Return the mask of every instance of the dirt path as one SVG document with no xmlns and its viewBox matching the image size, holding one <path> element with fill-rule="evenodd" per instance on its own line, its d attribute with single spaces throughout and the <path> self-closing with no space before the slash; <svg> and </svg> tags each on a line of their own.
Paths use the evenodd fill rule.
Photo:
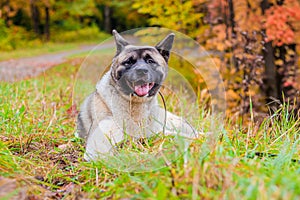
<svg viewBox="0 0 300 200">
<path fill-rule="evenodd" d="M 0 81 L 12 82 L 20 80 L 27 78 L 36 76 L 48 69 L 59 64 L 63 63 L 67 61 L 67 57 L 76 54 L 90 51 L 94 49 L 99 50 L 113 47 L 113 43 L 108 43 L 100 46 L 94 45 L 89 45 L 83 46 L 77 49 L 68 51 L 50 54 L 46 54 L 32 57 L 16 59 L 12 59 L 7 61 L 0 61 Z"/>
<path fill-rule="evenodd" d="M 46 70 L 54 66 L 56 66 L 67 61 L 68 57 L 77 54 L 87 52 L 93 50 L 101 50 L 109 48 L 113 48 L 115 44 L 113 40 L 108 40 L 100 45 L 95 44 L 91 45 L 82 46 L 77 49 L 61 52 L 49 54 L 45 54 L 37 56 L 25 58 L 6 60 L 8 61 L 0 61 L 0 81 L 11 82 L 18 81 L 27 78 L 34 77 L 42 73 Z M 193 52 L 195 57 L 199 58 L 199 53 L 196 45 L 195 49 L 180 49 L 176 51 L 183 52 L 178 55 L 184 55 L 185 50 L 189 50 L 189 56 L 193 56 Z M 126 37 L 127 40 L 134 44 L 138 43 L 139 39 L 131 37 Z M 205 53 L 201 56 L 207 56 L 207 52 L 203 52 Z"/>
</svg>

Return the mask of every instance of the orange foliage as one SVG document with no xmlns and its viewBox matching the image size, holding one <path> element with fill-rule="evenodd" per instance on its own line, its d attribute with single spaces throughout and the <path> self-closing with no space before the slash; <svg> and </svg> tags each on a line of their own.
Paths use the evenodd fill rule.
<svg viewBox="0 0 300 200">
<path fill-rule="evenodd" d="M 281 46 L 284 44 L 291 44 L 295 43 L 295 30 L 293 26 L 293 24 L 300 20 L 300 5 L 298 1 L 294 0 L 285 0 L 283 5 L 275 5 L 269 8 L 266 12 L 264 27 L 266 29 L 267 39 L 266 41 L 273 41 L 273 43 L 277 46 Z"/>
<path fill-rule="evenodd" d="M 209 17 L 208 21 L 211 23 L 217 23 L 220 18 L 220 16 L 222 16 L 226 15 L 228 11 L 227 12 L 226 6 L 227 8 L 227 0 L 211 0 L 210 3 L 209 2 L 207 6 L 209 13 Z"/>
</svg>

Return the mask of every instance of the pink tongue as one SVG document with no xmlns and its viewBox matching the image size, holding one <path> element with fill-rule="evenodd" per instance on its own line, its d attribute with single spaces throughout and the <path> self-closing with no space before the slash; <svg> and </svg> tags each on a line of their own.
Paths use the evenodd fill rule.
<svg viewBox="0 0 300 200">
<path fill-rule="evenodd" d="M 143 85 L 135 86 L 134 89 L 136 94 L 140 96 L 145 96 L 147 93 L 148 95 L 148 93 L 150 89 L 149 84 L 145 84 Z"/>
</svg>

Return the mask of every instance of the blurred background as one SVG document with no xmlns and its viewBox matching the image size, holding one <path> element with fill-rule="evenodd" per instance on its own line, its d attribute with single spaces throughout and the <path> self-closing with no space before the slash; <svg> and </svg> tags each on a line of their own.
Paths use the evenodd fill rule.
<svg viewBox="0 0 300 200">
<path fill-rule="evenodd" d="M 175 0 L 171 1 L 151 0 L 124 0 L 120 1 L 110 0 L 0 0 L 0 62 L 4 63 L 8 60 L 71 49 L 84 44 L 97 44 L 104 39 L 110 36 L 112 29 L 116 29 L 120 32 L 133 28 L 153 26 L 158 27 L 163 27 L 178 31 L 191 37 L 207 50 L 220 71 L 225 84 L 227 103 L 227 114 L 233 117 L 244 117 L 246 122 L 251 110 L 252 118 L 263 119 L 270 109 L 275 110 L 283 103 L 288 103 L 292 112 L 297 113 L 300 107 L 299 99 L 300 81 L 299 69 L 300 35 L 300 0 Z M 177 67 L 189 80 L 195 91 L 199 91 L 204 99 L 210 97 L 203 87 L 204 83 L 201 75 L 184 64 Z M 202 66 L 206 64 L 202 62 Z"/>
</svg>

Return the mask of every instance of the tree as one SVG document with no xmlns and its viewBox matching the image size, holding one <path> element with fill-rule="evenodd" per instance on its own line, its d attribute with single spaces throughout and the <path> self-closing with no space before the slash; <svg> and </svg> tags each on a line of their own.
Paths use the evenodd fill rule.
<svg viewBox="0 0 300 200">
<path fill-rule="evenodd" d="M 297 66 L 297 53 L 296 55 L 297 47 L 299 51 L 299 45 L 296 45 L 300 40 L 297 41 L 296 35 L 300 33 L 300 22 L 299 24 L 300 16 L 300 5 L 299 1 L 295 0 L 289 0 L 273 1 L 270 3 L 265 0 L 267 5 L 267 3 L 272 4 L 265 12 L 265 20 L 264 27 L 266 30 L 266 34 L 267 36 L 266 41 L 272 43 L 274 50 L 275 62 L 277 73 L 278 98 L 282 101 L 288 100 L 287 101 L 291 100 L 295 97 L 297 92 L 296 77 L 297 70 L 300 66 Z M 285 99 L 283 99 L 282 92 L 284 95 Z"/>
<path fill-rule="evenodd" d="M 179 31 L 189 35 L 190 36 L 195 38 L 203 33 L 206 27 L 204 26 L 203 19 L 204 15 L 201 11 L 202 5 L 206 2 L 203 0 L 194 1 L 180 0 L 168 1 L 150 0 L 140 1 L 136 0 L 133 6 L 139 13 L 150 16 L 149 17 L 148 21 L 150 25 L 155 26 L 161 26 Z"/>
<path fill-rule="evenodd" d="M 274 49 L 271 41 L 266 41 L 264 44 L 264 49 L 263 53 L 265 64 L 265 80 L 264 78 L 265 88 L 266 100 L 272 107 L 276 107 L 276 102 L 274 102 L 274 99 L 279 99 L 281 95 L 279 93 L 280 90 L 278 88 L 279 83 L 278 78 L 278 74 L 275 63 Z M 270 7 L 271 6 L 268 0 L 263 0 L 261 3 L 261 7 L 263 16 Z M 265 33 L 265 29 L 263 29 L 264 34 Z"/>
<path fill-rule="evenodd" d="M 40 29 L 40 27 L 39 29 L 41 23 L 40 22 L 40 12 L 38 7 L 37 2 L 36 0 L 30 0 L 30 4 L 31 16 L 33 27 L 34 32 L 36 35 L 40 35 L 41 34 Z"/>
<path fill-rule="evenodd" d="M 50 4 L 48 0 L 46 0 L 45 3 L 45 26 L 44 30 L 46 38 L 46 41 L 49 41 L 50 39 Z"/>
<path fill-rule="evenodd" d="M 240 107 L 239 114 L 247 113 L 249 109 L 250 95 L 255 110 L 261 112 L 263 109 L 261 98 L 257 98 L 258 94 L 262 95 L 267 102 L 271 102 L 277 99 L 283 102 L 282 93 L 287 99 L 291 100 L 296 97 L 296 72 L 299 67 L 297 66 L 296 51 L 299 51 L 299 46 L 295 35 L 299 35 L 299 14 L 300 9 L 298 0 L 273 1 L 269 0 L 255 0 L 251 1 L 243 0 L 236 1 L 230 0 L 213 0 L 207 3 L 208 9 L 208 14 L 206 18 L 211 27 L 206 35 L 207 36 L 206 43 L 207 48 L 217 49 L 225 53 L 224 57 L 220 58 L 227 64 L 221 69 L 226 79 L 228 95 L 231 108 Z M 264 65 L 260 64 L 262 59 Z M 260 81 L 264 79 L 264 84 Z"/>
</svg>

